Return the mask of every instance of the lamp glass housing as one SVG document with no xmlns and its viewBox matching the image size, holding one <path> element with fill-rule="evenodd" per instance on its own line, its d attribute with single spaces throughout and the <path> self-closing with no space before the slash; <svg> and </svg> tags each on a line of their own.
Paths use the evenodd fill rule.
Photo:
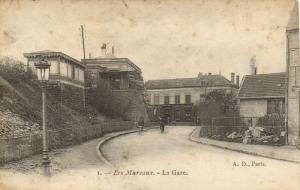
<svg viewBox="0 0 300 190">
<path fill-rule="evenodd" d="M 48 81 L 49 79 L 50 68 L 50 64 L 47 61 L 43 60 L 39 60 L 39 61 L 35 63 L 36 71 L 38 80 L 41 81 Z"/>
</svg>

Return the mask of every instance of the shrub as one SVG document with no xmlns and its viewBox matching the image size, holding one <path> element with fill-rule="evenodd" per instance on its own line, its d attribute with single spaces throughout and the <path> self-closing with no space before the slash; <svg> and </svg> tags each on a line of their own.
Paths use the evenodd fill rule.
<svg viewBox="0 0 300 190">
<path fill-rule="evenodd" d="M 114 118 L 121 118 L 124 120 L 128 120 L 128 119 L 125 113 L 128 110 L 131 103 L 129 98 L 124 95 L 118 94 L 117 90 L 116 92 L 111 90 L 108 82 L 104 80 L 100 80 L 98 83 L 96 88 L 92 88 L 88 90 L 88 103 L 92 106 L 99 112 L 106 116 Z"/>
</svg>

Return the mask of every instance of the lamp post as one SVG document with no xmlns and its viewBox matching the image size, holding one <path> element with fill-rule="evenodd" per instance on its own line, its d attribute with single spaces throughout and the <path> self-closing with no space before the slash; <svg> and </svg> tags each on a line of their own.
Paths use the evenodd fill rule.
<svg viewBox="0 0 300 190">
<path fill-rule="evenodd" d="M 42 114 L 43 138 L 43 150 L 42 165 L 44 169 L 44 174 L 47 176 L 51 175 L 50 174 L 50 162 L 48 154 L 47 134 L 46 117 L 46 92 L 46 88 L 47 82 L 49 79 L 50 64 L 45 60 L 43 58 L 39 59 L 38 57 L 38 61 L 35 64 L 37 76 L 39 81 L 41 82 L 42 96 Z"/>
</svg>

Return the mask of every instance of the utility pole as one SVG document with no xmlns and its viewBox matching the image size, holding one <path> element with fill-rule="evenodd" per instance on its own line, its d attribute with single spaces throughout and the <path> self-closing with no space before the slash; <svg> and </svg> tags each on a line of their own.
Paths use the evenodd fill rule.
<svg viewBox="0 0 300 190">
<path fill-rule="evenodd" d="M 85 53 L 85 44 L 84 31 L 83 25 L 81 25 L 81 30 L 82 40 L 83 54 L 83 58 L 85 59 L 86 58 Z"/>
<path fill-rule="evenodd" d="M 83 55 L 83 62 L 85 69 L 86 72 L 86 68 L 85 59 L 86 59 L 85 52 L 85 44 L 84 29 L 82 24 L 81 27 L 81 33 L 82 39 Z M 83 94 L 83 103 L 84 111 L 86 114 L 86 92 L 85 85 L 84 83 Z M 85 71 L 84 76 L 85 81 L 84 79 L 85 82 L 86 79 L 85 75 L 86 73 Z"/>
</svg>

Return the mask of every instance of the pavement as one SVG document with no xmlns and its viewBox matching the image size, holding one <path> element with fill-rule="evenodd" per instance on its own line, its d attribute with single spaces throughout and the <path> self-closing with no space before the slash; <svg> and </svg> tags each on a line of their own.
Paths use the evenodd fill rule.
<svg viewBox="0 0 300 190">
<path fill-rule="evenodd" d="M 105 175 L 115 179 L 117 184 L 117 179 L 123 179 L 124 189 L 166 189 L 179 190 L 183 189 L 187 190 L 202 189 L 214 189 L 218 190 L 223 189 L 241 190 L 245 189 L 299 189 L 300 183 L 299 179 L 300 171 L 300 164 L 272 159 L 214 147 L 194 142 L 190 140 L 190 136 L 195 127 L 191 126 L 166 126 L 165 133 L 161 134 L 159 129 L 148 130 L 140 135 L 138 133 L 134 133 L 123 135 L 105 142 L 101 150 L 107 160 L 114 166 L 112 169 L 115 175 L 109 174 Z M 144 174 L 146 172 L 154 173 L 150 175 Z"/>
<path fill-rule="evenodd" d="M 39 166 L 41 155 L 37 155 L 13 163 L 7 164 L 4 168 L 0 168 L 0 189 L 8 189 L 37 190 L 42 187 L 49 190 L 60 189 L 64 190 L 83 189 L 120 189 L 124 190 L 141 189 L 193 190 L 198 189 L 235 189 L 240 190 L 245 189 L 299 189 L 300 183 L 299 179 L 300 171 L 299 164 L 265 158 L 209 146 L 191 141 L 190 137 L 195 128 L 191 126 L 167 126 L 165 131 L 162 135 L 158 129 L 149 129 L 141 134 L 133 132 L 137 130 L 126 131 L 108 134 L 103 137 L 83 143 L 79 145 L 51 151 L 50 155 L 52 168 L 52 175 L 50 179 L 40 175 L 41 167 Z M 101 148 L 104 155 L 113 167 L 109 166 L 99 159 L 98 150 L 100 142 L 104 142 Z M 148 176 L 147 173 L 154 173 Z"/>
<path fill-rule="evenodd" d="M 238 152 L 252 155 L 257 156 L 279 160 L 297 163 L 300 163 L 300 150 L 298 149 L 294 146 L 289 145 L 279 146 L 261 145 L 247 144 L 232 142 L 221 141 L 212 139 L 199 137 L 201 126 L 199 126 L 195 128 L 195 130 L 191 133 L 190 138 L 190 140 L 196 142 L 207 145 L 213 146 L 219 148 L 230 150 Z"/>
</svg>

